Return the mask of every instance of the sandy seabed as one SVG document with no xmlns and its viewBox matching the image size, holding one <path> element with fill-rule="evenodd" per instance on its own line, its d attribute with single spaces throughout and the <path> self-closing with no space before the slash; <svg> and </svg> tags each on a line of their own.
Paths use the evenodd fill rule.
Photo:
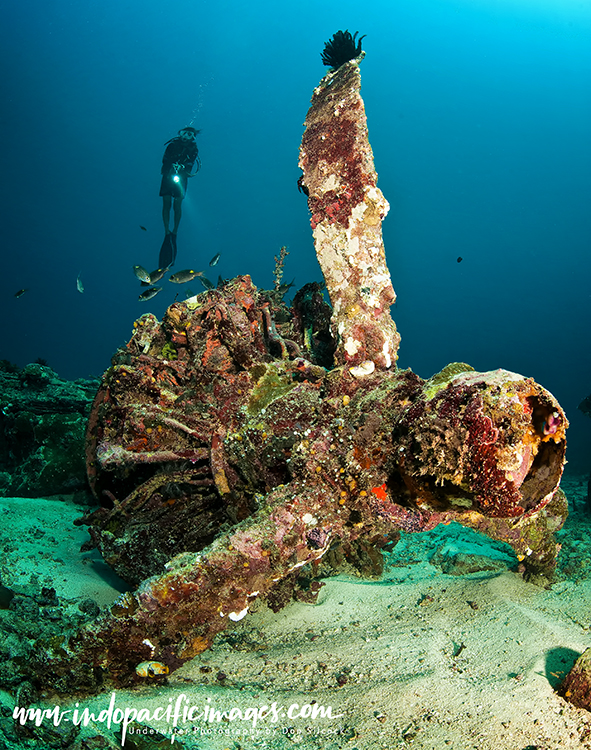
<svg viewBox="0 0 591 750">
<path fill-rule="evenodd" d="M 214 750 L 288 749 L 357 750 L 411 748 L 430 750 L 566 750 L 591 747 L 591 713 L 574 707 L 556 694 L 555 689 L 580 653 L 591 644 L 591 513 L 585 508 L 586 477 L 567 477 L 563 482 L 572 512 L 559 538 L 563 545 L 556 582 L 548 590 L 523 581 L 512 569 L 516 562 L 510 549 L 454 524 L 424 534 L 406 535 L 387 557 L 384 575 L 376 581 L 343 574 L 325 580 L 315 605 L 294 602 L 276 614 L 260 601 L 248 616 L 217 637 L 214 646 L 160 683 L 91 698 L 77 706 L 97 714 L 113 701 L 115 709 L 144 710 L 141 734 L 131 734 L 139 725 L 130 723 L 125 748 L 181 747 Z M 88 538 L 85 530 L 71 525 L 81 509 L 60 499 L 0 498 L 0 569 L 3 584 L 19 590 L 52 585 L 61 601 L 73 607 L 89 597 L 103 607 L 116 598 L 122 589 L 95 552 L 80 553 L 80 545 Z M 82 728 L 76 741 L 99 733 L 114 740 L 116 727 L 104 723 Z M 161 706 L 161 716 L 177 707 L 180 716 L 173 739 L 172 721 L 144 719 Z M 47 747 L 33 726 L 28 741 L 5 747 Z M 0 707 L 5 718 L 12 709 L 13 699 L 4 692 Z M 478 571 L 460 576 L 460 559 L 469 560 Z M 165 736 L 149 733 L 151 727 Z"/>
</svg>

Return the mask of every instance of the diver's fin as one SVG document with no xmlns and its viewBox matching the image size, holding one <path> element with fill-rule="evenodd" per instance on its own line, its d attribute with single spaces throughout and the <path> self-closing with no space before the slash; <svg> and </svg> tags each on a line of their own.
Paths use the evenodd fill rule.
<svg viewBox="0 0 591 750">
<path fill-rule="evenodd" d="M 176 233 L 172 233 L 169 235 L 173 250 L 173 257 L 171 265 L 173 265 L 176 260 L 177 254 L 177 237 Z"/>
<path fill-rule="evenodd" d="M 172 233 L 166 234 L 160 250 L 158 267 L 161 268 L 167 268 L 173 265 L 176 255 L 176 242 L 174 242 Z"/>
</svg>

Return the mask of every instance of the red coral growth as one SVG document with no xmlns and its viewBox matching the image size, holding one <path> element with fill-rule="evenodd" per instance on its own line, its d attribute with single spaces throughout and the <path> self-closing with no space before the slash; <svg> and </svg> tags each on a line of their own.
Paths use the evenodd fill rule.
<svg viewBox="0 0 591 750">
<path fill-rule="evenodd" d="M 354 150 L 357 133 L 357 126 L 354 118 L 340 115 L 327 122 L 323 120 L 310 125 L 307 129 L 302 140 L 302 147 L 306 152 L 308 160 L 317 162 L 322 161 L 331 166 L 340 161 L 348 162 L 351 157 L 352 151 Z"/>
<path fill-rule="evenodd" d="M 360 145 L 365 138 L 360 131 L 360 122 L 366 123 L 361 100 L 350 93 L 343 94 L 348 88 L 352 92 L 356 83 L 357 72 L 354 68 L 346 66 L 338 71 L 331 86 L 317 89 L 307 119 L 308 124 L 302 140 L 301 152 L 304 154 L 301 165 L 308 176 L 306 184 L 312 229 L 324 221 L 347 228 L 353 208 L 363 201 L 367 187 L 376 184 L 376 177 L 372 166 L 366 163 L 366 155 Z M 325 190 L 322 184 L 327 174 L 338 175 L 338 188 Z M 324 113 L 328 111 L 332 112 L 328 118 Z M 341 100 L 344 95 L 348 101 Z"/>
<path fill-rule="evenodd" d="M 386 501 L 388 497 L 387 490 L 386 492 L 387 487 L 386 483 L 385 483 L 377 487 L 372 487 L 371 491 L 378 499 L 382 501 Z"/>
<path fill-rule="evenodd" d="M 531 483 L 527 478 L 536 464 L 533 457 L 538 456 L 540 466 L 549 459 L 544 446 L 546 436 L 532 424 L 531 380 L 503 381 L 503 370 L 481 376 L 477 373 L 456 377 L 430 399 L 417 399 L 400 418 L 399 426 L 405 446 L 400 458 L 402 472 L 408 487 L 434 508 L 438 508 L 441 491 L 435 484 L 421 480 L 421 474 L 436 472 L 443 482 L 452 480 L 460 484 L 466 496 L 470 497 L 480 511 L 488 516 L 517 517 L 530 510 L 537 504 L 532 502 Z M 540 412 L 551 413 L 555 402 L 549 394 L 541 399 L 539 393 L 534 397 Z M 565 442 L 559 439 L 554 442 L 561 458 L 549 472 L 554 483 L 559 464 L 564 458 Z M 515 418 L 507 422 L 506 409 L 518 404 Z M 458 437 L 443 446 L 442 438 L 453 433 Z M 510 399 L 504 395 L 508 385 L 514 393 Z M 404 434 L 416 436 L 411 443 Z"/>
</svg>

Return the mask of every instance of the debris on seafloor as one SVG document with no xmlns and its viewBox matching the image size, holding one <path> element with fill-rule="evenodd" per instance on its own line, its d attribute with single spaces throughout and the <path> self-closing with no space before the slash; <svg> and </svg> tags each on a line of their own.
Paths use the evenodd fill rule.
<svg viewBox="0 0 591 750">
<path fill-rule="evenodd" d="M 283 587 L 294 587 L 299 571 L 339 545 L 345 557 L 354 558 L 361 547 L 374 553 L 398 540 L 400 531 L 419 532 L 453 520 L 508 543 L 514 548 L 525 575 L 546 580 L 553 573 L 558 546 L 553 538 L 566 516 L 566 501 L 558 486 L 564 465 L 566 417 L 553 396 L 529 378 L 501 370 L 481 374 L 458 362 L 427 381 L 394 367 L 399 338 L 388 310 L 394 298 L 379 228 L 388 206 L 376 186 L 359 85 L 358 61 L 352 60 L 326 76 L 315 92 L 301 154 L 317 252 L 333 307 L 328 309 L 318 285 L 308 285 L 295 296 L 293 314 L 285 317 L 276 296 L 257 289 L 247 275 L 168 308 L 162 322 L 147 313 L 136 322 L 133 336 L 105 374 L 88 423 L 87 444 L 88 480 L 102 507 L 83 519 L 108 565 L 138 589 L 123 595 L 94 621 L 59 642 L 40 645 L 23 673 L 46 693 L 85 693 L 161 678 L 208 648 L 219 631 L 246 616 L 253 602 Z"/>
<path fill-rule="evenodd" d="M 587 648 L 578 658 L 558 688 L 558 693 L 575 706 L 591 711 L 591 648 Z"/>
<path fill-rule="evenodd" d="M 76 493 L 82 503 L 87 494 L 86 471 L 84 457 L 84 445 L 87 419 L 99 384 L 99 379 L 80 379 L 73 382 L 64 380 L 46 364 L 33 362 L 20 369 L 3 359 L 0 364 L 0 497 L 44 497 L 60 494 Z"/>
</svg>

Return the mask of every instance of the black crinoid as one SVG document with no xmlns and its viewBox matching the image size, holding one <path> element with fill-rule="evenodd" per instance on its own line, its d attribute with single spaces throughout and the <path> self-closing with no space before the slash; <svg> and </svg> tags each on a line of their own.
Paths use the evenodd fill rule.
<svg viewBox="0 0 591 750">
<path fill-rule="evenodd" d="M 361 41 L 367 35 L 363 35 L 357 39 L 358 31 L 353 36 L 348 30 L 344 31 L 338 30 L 330 40 L 326 42 L 322 53 L 321 54 L 323 64 L 332 68 L 336 69 L 348 61 L 354 59 L 362 53 Z"/>
</svg>

